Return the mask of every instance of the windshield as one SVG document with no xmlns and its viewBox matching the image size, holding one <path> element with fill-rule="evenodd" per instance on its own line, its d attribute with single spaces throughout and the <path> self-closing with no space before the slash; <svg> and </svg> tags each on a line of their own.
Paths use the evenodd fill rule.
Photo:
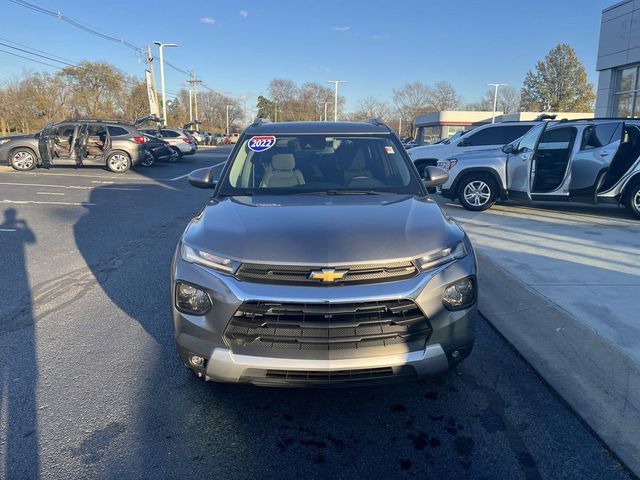
<svg viewBox="0 0 640 480">
<path fill-rule="evenodd" d="M 422 194 L 422 189 L 407 160 L 402 156 L 400 147 L 391 135 L 369 136 L 311 135 L 294 135 L 246 137 L 237 150 L 221 186 L 220 195 L 252 194 L 343 193 L 385 193 Z"/>
</svg>

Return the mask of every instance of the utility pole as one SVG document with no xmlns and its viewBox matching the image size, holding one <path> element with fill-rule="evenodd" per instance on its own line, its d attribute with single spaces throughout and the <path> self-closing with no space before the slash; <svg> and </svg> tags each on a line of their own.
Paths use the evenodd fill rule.
<svg viewBox="0 0 640 480">
<path fill-rule="evenodd" d="M 335 84 L 334 105 L 334 121 L 337 122 L 338 116 L 338 85 L 341 83 L 347 83 L 346 81 L 342 80 L 330 80 L 332 81 L 328 81 L 328 83 L 333 83 Z"/>
<path fill-rule="evenodd" d="M 274 122 L 277 122 L 278 107 L 278 103 L 277 100 L 274 100 Z"/>
<path fill-rule="evenodd" d="M 189 90 L 190 106 L 190 122 L 194 121 L 198 122 L 198 113 L 197 92 L 197 88 L 198 84 L 202 83 L 202 81 L 196 79 L 196 74 L 194 69 L 192 72 L 192 78 L 187 83 L 191 84 L 191 89 Z M 191 104 L 192 90 L 193 92 L 193 99 L 195 114 L 195 119 L 193 116 Z M 192 125 L 192 130 L 195 130 L 195 125 Z"/>
<path fill-rule="evenodd" d="M 166 101 L 165 81 L 164 70 L 164 66 L 163 47 L 177 47 L 177 44 L 169 43 L 164 43 L 157 41 L 152 42 L 159 47 L 160 67 L 161 80 L 162 96 L 163 124 L 163 125 L 167 126 Z"/>
<path fill-rule="evenodd" d="M 401 139 L 402 137 L 402 118 L 400 115 L 399 122 L 398 135 Z"/>
<path fill-rule="evenodd" d="M 231 105 L 226 104 L 226 135 L 228 136 L 230 132 L 229 131 L 229 107 L 233 106 Z"/>
<path fill-rule="evenodd" d="M 506 86 L 509 84 L 494 83 L 496 84 L 488 84 L 486 85 L 495 87 L 494 96 L 494 100 L 492 118 L 492 123 L 495 123 L 495 117 L 497 104 L 497 100 L 498 90 L 499 86 Z"/>
</svg>

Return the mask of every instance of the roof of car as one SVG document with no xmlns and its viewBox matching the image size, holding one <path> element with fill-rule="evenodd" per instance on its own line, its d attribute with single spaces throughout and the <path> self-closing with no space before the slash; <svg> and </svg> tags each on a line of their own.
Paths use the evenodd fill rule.
<svg viewBox="0 0 640 480">
<path fill-rule="evenodd" d="M 311 121 L 289 122 L 272 122 L 258 121 L 247 128 L 245 132 L 250 135 L 269 134 L 346 134 L 390 133 L 390 128 L 381 123 L 357 122 L 327 122 Z"/>
</svg>

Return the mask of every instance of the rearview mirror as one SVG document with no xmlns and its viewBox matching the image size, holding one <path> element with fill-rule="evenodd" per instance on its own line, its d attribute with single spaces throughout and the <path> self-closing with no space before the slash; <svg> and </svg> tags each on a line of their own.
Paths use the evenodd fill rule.
<svg viewBox="0 0 640 480">
<path fill-rule="evenodd" d="M 188 178 L 188 182 L 193 186 L 199 188 L 207 189 L 211 189 L 215 187 L 217 183 L 213 177 L 213 168 L 202 168 L 193 171 L 189 174 Z"/>
<path fill-rule="evenodd" d="M 432 166 L 426 166 L 424 172 L 424 185 L 428 188 L 434 188 L 443 184 L 447 182 L 449 178 L 448 172 L 441 168 Z"/>
</svg>

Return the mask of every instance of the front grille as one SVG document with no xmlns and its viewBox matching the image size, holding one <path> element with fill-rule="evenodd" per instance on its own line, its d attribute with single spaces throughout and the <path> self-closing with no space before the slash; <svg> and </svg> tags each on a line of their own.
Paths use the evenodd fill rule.
<svg viewBox="0 0 640 480">
<path fill-rule="evenodd" d="M 224 332 L 224 338 L 233 351 L 241 351 L 245 349 L 278 350 L 292 354 L 308 352 L 311 358 L 338 358 L 332 354 L 343 352 L 337 356 L 362 356 L 422 350 L 432 330 L 428 319 L 411 299 L 353 303 L 299 303 L 245 302 L 237 311 Z"/>
<path fill-rule="evenodd" d="M 240 381 L 248 381 L 258 385 L 281 386 L 294 386 L 317 387 L 327 386 L 331 387 L 340 386 L 351 386 L 359 384 L 381 384 L 405 380 L 411 378 L 416 378 L 416 372 L 414 368 L 407 365 L 393 367 L 382 367 L 332 371 L 281 370 L 250 370 Z"/>
<path fill-rule="evenodd" d="M 344 278 L 331 282 L 324 282 L 310 278 L 311 272 L 320 271 L 328 266 L 321 267 L 286 265 L 252 264 L 246 263 L 241 265 L 236 274 L 238 279 L 253 282 L 310 285 L 324 285 L 377 283 L 398 280 L 413 277 L 418 273 L 414 264 L 409 261 L 399 262 L 340 266 L 335 269 L 347 272 Z"/>
</svg>

